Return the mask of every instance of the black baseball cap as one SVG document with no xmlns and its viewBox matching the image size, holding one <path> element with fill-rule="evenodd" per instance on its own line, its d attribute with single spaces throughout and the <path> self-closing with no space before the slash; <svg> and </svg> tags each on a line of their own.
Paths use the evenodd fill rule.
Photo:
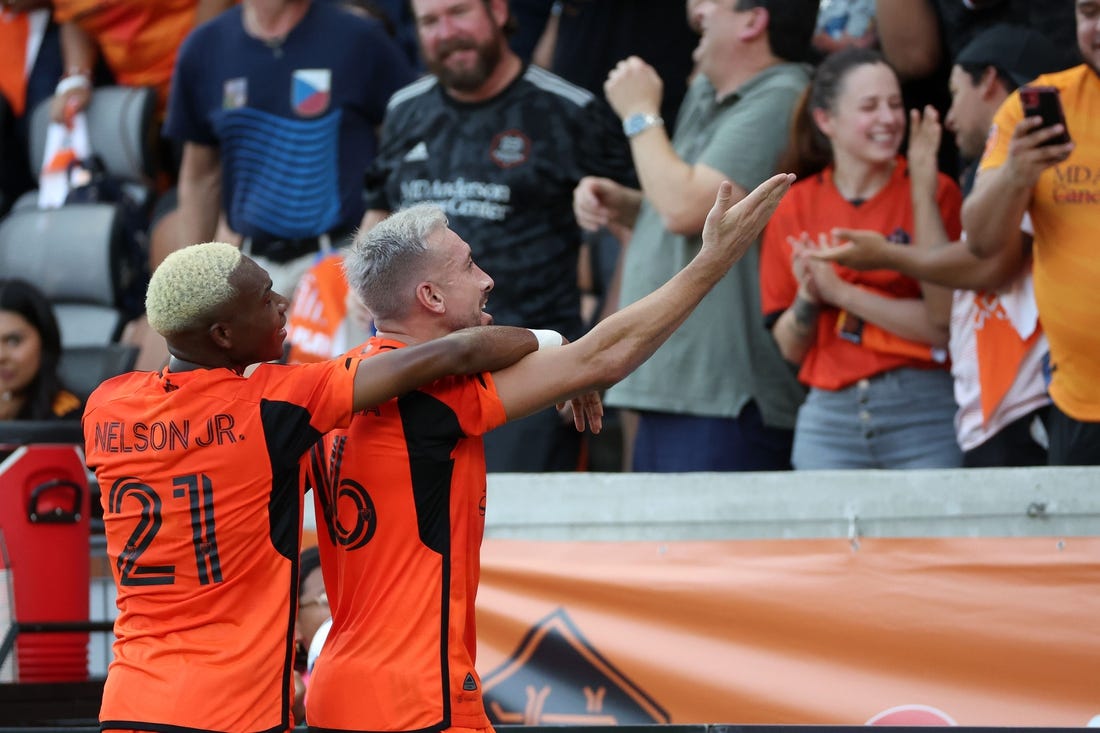
<svg viewBox="0 0 1100 733">
<path fill-rule="evenodd" d="M 1064 53 L 1047 37 L 1032 28 L 1005 24 L 998 24 L 984 30 L 970 40 L 956 56 L 954 63 L 961 66 L 993 66 L 1013 80 L 1018 85 L 1026 84 L 1040 75 L 1068 68 Z"/>
</svg>

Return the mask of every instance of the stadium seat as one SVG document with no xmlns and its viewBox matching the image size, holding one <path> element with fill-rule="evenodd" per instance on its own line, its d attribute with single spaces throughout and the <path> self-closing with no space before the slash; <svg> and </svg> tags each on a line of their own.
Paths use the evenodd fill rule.
<svg viewBox="0 0 1100 733">
<path fill-rule="evenodd" d="M 86 111 L 91 149 L 101 160 L 107 174 L 131 183 L 135 194 L 147 198 L 151 196 L 157 170 L 155 109 L 156 95 L 153 87 L 106 86 L 97 88 Z M 38 105 L 32 113 L 29 136 L 30 159 L 35 166 L 41 165 L 45 149 L 49 119 L 49 98 Z M 23 195 L 14 203 L 13 210 L 37 206 L 37 190 Z"/>
<path fill-rule="evenodd" d="M 120 233 L 119 209 L 111 204 L 72 204 L 54 210 L 22 209 L 12 210 L 0 223 L 0 272 L 6 277 L 18 277 L 30 281 L 40 288 L 53 305 L 59 321 L 63 347 L 102 345 L 118 339 L 126 319 L 122 298 L 136 274 L 128 272 L 123 251 L 126 244 Z"/>
<path fill-rule="evenodd" d="M 63 349 L 59 369 L 60 376 L 66 387 L 85 400 L 102 381 L 132 370 L 136 362 L 139 351 L 137 345 L 118 343 L 67 347 Z"/>
</svg>

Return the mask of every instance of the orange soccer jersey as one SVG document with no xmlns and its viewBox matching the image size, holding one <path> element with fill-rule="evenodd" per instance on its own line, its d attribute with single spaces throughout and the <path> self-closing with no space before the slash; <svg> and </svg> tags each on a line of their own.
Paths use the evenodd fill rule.
<svg viewBox="0 0 1100 733">
<path fill-rule="evenodd" d="M 312 468 L 322 566 L 334 622 L 312 674 L 306 701 L 306 716 L 311 729 L 374 731 L 436 731 L 453 726 L 483 728 L 488 726 L 475 659 L 475 599 L 480 573 L 480 547 L 484 529 L 486 481 L 482 435 L 507 419 L 489 374 L 473 377 L 450 377 L 355 416 L 349 429 L 333 432 L 313 454 Z M 402 344 L 374 337 L 367 342 L 367 357 Z"/>
<path fill-rule="evenodd" d="M 298 460 L 325 432 L 350 421 L 355 360 L 296 366 L 262 365 L 247 379 L 227 369 L 127 374 L 107 381 L 90 396 L 83 420 L 87 462 L 94 469 L 102 493 L 107 549 L 118 590 L 114 653 L 105 684 L 100 718 L 103 729 L 170 730 L 174 728 L 246 733 L 282 731 L 289 728 L 301 505 Z"/>
<path fill-rule="evenodd" d="M 874 196 L 858 205 L 843 198 L 832 182 L 831 168 L 796 183 L 780 203 L 763 235 L 761 259 L 761 287 L 762 309 L 766 317 L 773 317 L 790 307 L 799 288 L 791 267 L 791 248 L 786 237 L 797 237 L 806 231 L 814 242 L 834 228 L 868 229 L 880 232 L 903 247 L 911 240 L 914 224 L 907 167 L 904 158 L 899 157 L 890 182 Z M 800 368 L 799 379 L 809 386 L 831 390 L 840 389 L 862 379 L 904 366 L 923 368 L 944 368 L 927 346 L 908 341 L 868 324 L 861 343 L 855 343 L 838 332 L 839 309 L 831 307 L 821 309 L 815 338 Z M 860 272 L 835 265 L 838 275 L 845 280 L 885 296 L 899 298 L 921 298 L 920 285 L 916 280 L 892 271 L 883 270 Z M 960 235 L 961 193 L 954 182 L 940 173 L 936 197 L 947 233 L 953 239 Z"/>
<path fill-rule="evenodd" d="M 1043 329 L 1049 342 L 1052 368 L 1051 398 L 1064 413 L 1079 421 L 1100 422 L 1100 401 L 1097 397 L 1100 380 L 1100 333 L 1093 324 L 1100 304 L 1100 257 L 1096 243 L 1100 219 L 1100 127 L 1100 76 L 1086 64 L 1039 78 L 1033 84 L 1058 87 L 1068 129 L 1076 144 L 1069 158 L 1043 172 L 1033 192 L 1029 211 L 1034 228 L 1033 271 L 1035 294 Z M 1013 93 L 998 110 L 980 166 L 981 170 L 999 167 L 1006 161 L 1013 131 L 1023 116 L 1018 93 Z"/>
</svg>

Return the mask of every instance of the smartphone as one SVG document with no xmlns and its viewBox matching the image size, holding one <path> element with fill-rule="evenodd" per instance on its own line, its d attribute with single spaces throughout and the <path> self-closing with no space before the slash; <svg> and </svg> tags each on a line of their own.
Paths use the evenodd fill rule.
<svg viewBox="0 0 1100 733">
<path fill-rule="evenodd" d="M 1065 131 L 1061 134 L 1044 142 L 1043 145 L 1055 145 L 1068 143 L 1071 139 L 1068 132 L 1058 90 L 1051 86 L 1025 86 L 1018 89 L 1024 114 L 1029 117 L 1037 116 L 1043 119 L 1041 127 L 1045 128 L 1057 124 L 1061 124 Z"/>
</svg>

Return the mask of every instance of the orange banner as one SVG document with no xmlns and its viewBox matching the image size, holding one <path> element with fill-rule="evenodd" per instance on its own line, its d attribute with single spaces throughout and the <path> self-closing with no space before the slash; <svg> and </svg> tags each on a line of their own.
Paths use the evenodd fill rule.
<svg viewBox="0 0 1100 733">
<path fill-rule="evenodd" d="M 487 540 L 484 545 L 479 610 L 479 667 L 491 720 L 496 724 L 569 725 L 733 723 L 750 724 L 1033 726 L 1085 726 L 1100 714 L 1100 538 L 1043 538 L 973 539 L 766 540 L 677 542 L 571 542 Z"/>
</svg>

